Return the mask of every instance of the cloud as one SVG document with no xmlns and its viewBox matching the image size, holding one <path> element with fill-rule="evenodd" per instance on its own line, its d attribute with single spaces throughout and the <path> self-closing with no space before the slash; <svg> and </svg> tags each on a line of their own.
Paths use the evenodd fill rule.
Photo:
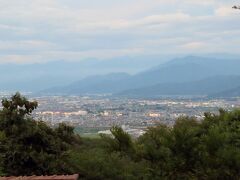
<svg viewBox="0 0 240 180">
<path fill-rule="evenodd" d="M 239 18 L 239 12 L 235 10 L 234 12 L 233 9 L 232 9 L 228 6 L 223 6 L 221 7 L 220 7 L 215 10 L 215 14 L 218 16 L 226 16 L 224 17 L 229 16 L 238 16 Z"/>
<path fill-rule="evenodd" d="M 206 47 L 206 44 L 202 42 L 190 42 L 188 43 L 187 43 L 181 46 L 185 49 L 190 50 L 198 50 L 203 48 Z"/>
<path fill-rule="evenodd" d="M 35 40 L 22 40 L 20 41 L 0 41 L 0 50 L 19 51 L 19 50 L 26 51 L 44 49 L 48 50 L 47 49 L 56 47 L 58 46 L 54 44 L 47 41 Z"/>
<path fill-rule="evenodd" d="M 10 1 L 0 0 L 0 34 L 1 38 L 0 45 L 0 62 L 8 62 L 26 63 L 43 62 L 62 59 L 67 60 L 81 60 L 87 58 L 112 58 L 120 56 L 131 56 L 166 53 L 179 54 L 177 53 L 190 54 L 199 51 L 202 53 L 218 53 L 223 51 L 229 53 L 238 53 L 237 44 L 240 40 L 239 32 L 240 24 L 239 20 L 240 12 L 231 8 L 238 1 L 214 0 L 204 0 L 200 1 L 190 0 L 127 0 L 117 1 L 104 0 L 100 1 L 94 0 L 90 1 L 60 0 L 12 0 Z"/>
</svg>

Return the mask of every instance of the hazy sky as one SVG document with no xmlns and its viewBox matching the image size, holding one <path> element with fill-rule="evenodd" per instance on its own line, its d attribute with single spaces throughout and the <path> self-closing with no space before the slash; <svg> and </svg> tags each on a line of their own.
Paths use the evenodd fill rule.
<svg viewBox="0 0 240 180">
<path fill-rule="evenodd" d="M 166 54 L 219 53 L 239 53 L 240 49 L 240 10 L 234 10 L 231 6 L 240 4 L 240 0 L 117 0 L 12 0 L 0 0 L 0 62 L 15 62 L 22 63 L 43 62 L 55 60 L 80 60 L 88 58 L 98 58 L 102 59 L 123 56 L 132 56 Z"/>
</svg>

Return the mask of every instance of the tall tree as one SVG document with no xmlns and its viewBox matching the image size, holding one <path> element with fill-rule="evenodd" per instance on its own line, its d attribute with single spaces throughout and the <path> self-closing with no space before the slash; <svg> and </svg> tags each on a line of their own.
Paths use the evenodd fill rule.
<svg viewBox="0 0 240 180">
<path fill-rule="evenodd" d="M 43 122 L 39 122 L 34 120 L 31 115 L 32 111 L 36 109 L 38 104 L 34 101 L 29 101 L 18 93 L 17 93 L 9 99 L 3 99 L 2 102 L 3 109 L 0 112 L 0 142 L 1 154 L 3 170 L 6 174 L 13 175 L 29 175 L 36 174 L 34 175 L 54 174 L 60 172 L 64 172 L 64 162 L 61 160 L 68 147 L 68 143 L 69 139 L 66 137 L 72 136 L 73 130 L 65 125 L 64 128 L 59 128 L 55 130 L 49 127 Z M 65 132 L 67 128 L 67 136 Z"/>
</svg>

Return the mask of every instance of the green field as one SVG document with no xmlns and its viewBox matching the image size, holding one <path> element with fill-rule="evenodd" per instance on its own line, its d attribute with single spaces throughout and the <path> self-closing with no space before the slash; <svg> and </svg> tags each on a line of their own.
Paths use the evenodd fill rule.
<svg viewBox="0 0 240 180">
<path fill-rule="evenodd" d="M 91 127 L 75 127 L 74 131 L 82 137 L 93 138 L 100 138 L 99 134 L 98 133 L 99 131 L 103 131 L 111 128 L 107 127 L 93 127 L 95 128 Z"/>
</svg>

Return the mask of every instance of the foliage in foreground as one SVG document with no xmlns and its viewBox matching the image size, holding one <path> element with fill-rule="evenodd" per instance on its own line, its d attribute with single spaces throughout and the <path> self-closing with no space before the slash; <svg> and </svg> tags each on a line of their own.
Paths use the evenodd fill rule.
<svg viewBox="0 0 240 180">
<path fill-rule="evenodd" d="M 32 111 L 37 107 L 35 102 L 30 102 L 17 94 L 9 100 L 3 100 L 3 109 L 0 113 L 0 145 L 1 151 L 0 156 L 1 160 L 0 173 L 10 175 L 49 174 L 56 173 L 60 174 L 69 173 L 78 173 L 82 179 L 240 179 L 240 110 L 236 110 L 229 112 L 220 110 L 218 115 L 206 113 L 204 119 L 200 122 L 193 118 L 189 117 L 182 117 L 178 119 L 173 127 L 162 125 L 149 128 L 145 134 L 137 139 L 133 139 L 119 127 L 114 127 L 111 129 L 113 136 L 103 136 L 99 139 L 94 139 L 80 138 L 75 135 L 72 128 L 62 124 L 56 129 L 52 129 L 42 122 L 36 122 L 30 116 Z"/>
<path fill-rule="evenodd" d="M 0 151 L 1 165 L 0 172 L 4 175 L 41 175 L 67 172 L 67 166 L 63 160 L 67 151 L 71 146 L 72 143 L 78 143 L 79 138 L 73 134 L 73 128 L 61 123 L 56 129 L 52 129 L 43 122 L 34 120 L 31 116 L 32 111 L 37 108 L 37 102 L 31 102 L 29 101 L 18 93 L 17 93 L 9 99 L 3 99 L 2 104 L 3 108 L 0 112 Z"/>
</svg>

